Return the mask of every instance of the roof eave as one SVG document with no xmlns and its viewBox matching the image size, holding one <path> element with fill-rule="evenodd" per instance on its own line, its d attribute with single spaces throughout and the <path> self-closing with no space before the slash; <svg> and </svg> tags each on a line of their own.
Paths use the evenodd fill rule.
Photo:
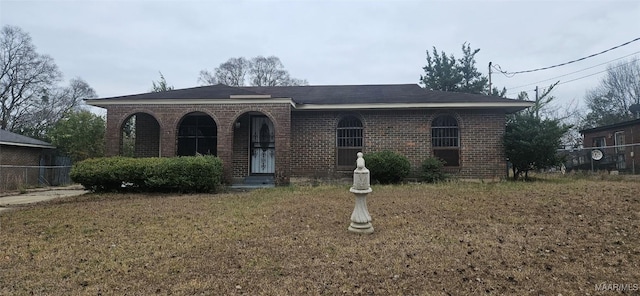
<svg viewBox="0 0 640 296">
<path fill-rule="evenodd" d="M 508 113 L 516 112 L 530 107 L 534 105 L 532 102 L 526 102 L 486 102 L 442 103 L 393 103 L 357 104 L 298 104 L 295 106 L 296 110 L 335 110 L 358 109 L 504 109 Z"/>
<path fill-rule="evenodd" d="M 494 102 L 440 102 L 436 103 L 432 102 L 416 103 L 371 103 L 349 104 L 311 104 L 297 103 L 291 98 L 272 98 L 260 97 L 248 98 L 244 97 L 242 98 L 220 99 L 119 99 L 115 100 L 111 99 L 88 99 L 84 101 L 89 105 L 100 107 L 104 107 L 120 105 L 198 105 L 212 104 L 214 105 L 223 104 L 273 104 L 284 103 L 289 104 L 297 110 L 348 110 L 371 109 L 475 109 L 503 109 L 508 113 L 516 112 L 533 106 L 534 102 L 524 101 Z"/>
<path fill-rule="evenodd" d="M 243 96 L 229 99 L 120 99 L 116 100 L 106 99 L 88 99 L 84 101 L 89 105 L 97 107 L 103 107 L 121 105 L 208 105 L 231 104 L 279 104 L 277 103 L 295 105 L 291 98 L 267 98 L 263 96 L 252 96 L 251 98 Z"/>
<path fill-rule="evenodd" d="M 32 144 L 26 143 L 20 143 L 12 142 L 0 141 L 0 145 L 13 146 L 25 147 L 36 148 L 53 149 L 57 148 L 55 146 L 47 145 Z"/>
<path fill-rule="evenodd" d="M 618 123 L 607 125 L 591 128 L 580 130 L 579 133 L 584 135 L 586 133 L 591 133 L 605 131 L 612 129 L 623 128 L 629 126 L 635 125 L 636 124 L 640 124 L 640 119 L 633 119 L 635 120 L 630 120 Z"/>
</svg>

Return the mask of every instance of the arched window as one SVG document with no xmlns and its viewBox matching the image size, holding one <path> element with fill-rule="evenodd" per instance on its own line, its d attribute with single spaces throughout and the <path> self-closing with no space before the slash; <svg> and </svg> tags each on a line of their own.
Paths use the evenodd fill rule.
<svg viewBox="0 0 640 296">
<path fill-rule="evenodd" d="M 217 155 L 217 127 L 215 122 L 209 115 L 199 112 L 195 112 L 187 115 L 183 118 L 179 126 L 178 131 L 177 156 L 192 156 L 197 154 L 208 155 Z"/>
<path fill-rule="evenodd" d="M 431 127 L 431 131 L 433 155 L 434 156 L 445 161 L 445 166 L 452 166 L 456 167 L 460 165 L 460 146 L 459 129 L 457 121 L 453 116 L 447 115 L 443 115 L 435 118 L 432 122 Z"/>
<path fill-rule="evenodd" d="M 337 166 L 339 167 L 351 169 L 355 167 L 357 156 L 357 152 L 362 151 L 363 145 L 363 126 L 361 121 L 354 116 L 348 116 L 340 119 L 336 132 L 337 138 Z"/>
</svg>

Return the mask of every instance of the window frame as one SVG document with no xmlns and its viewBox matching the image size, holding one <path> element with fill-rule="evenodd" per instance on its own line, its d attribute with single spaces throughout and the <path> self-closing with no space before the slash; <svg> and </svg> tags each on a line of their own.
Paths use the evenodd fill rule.
<svg viewBox="0 0 640 296">
<path fill-rule="evenodd" d="M 216 120 L 206 113 L 195 112 L 184 115 L 177 127 L 176 142 L 176 156 L 191 156 L 199 154 L 217 156 L 218 127 Z M 194 154 L 183 153 L 186 151 L 181 151 L 181 147 L 189 151 L 195 148 Z M 198 150 L 205 147 L 210 147 L 209 151 L 204 153 L 203 153 Z M 202 120 L 211 121 L 209 125 Z M 186 120 L 193 121 L 193 123 L 189 122 L 184 123 Z M 212 132 L 214 135 L 207 135 Z"/>
<path fill-rule="evenodd" d="M 593 137 L 592 140 L 592 146 L 593 148 L 597 148 L 606 147 L 606 137 L 604 136 L 600 136 L 598 137 Z M 602 143 L 599 143 L 601 139 Z"/>
<path fill-rule="evenodd" d="M 446 168 L 457 168 L 461 167 L 461 148 L 460 125 L 458 119 L 454 116 L 450 114 L 441 114 L 434 117 L 431 121 L 431 144 L 432 156 L 447 161 L 441 156 L 447 153 L 452 154 L 445 157 L 450 158 L 454 153 L 456 161 L 453 165 L 448 162 L 443 166 Z M 439 120 L 443 120 L 443 122 L 436 122 Z"/>
<path fill-rule="evenodd" d="M 361 118 L 352 114 L 342 116 L 338 121 L 335 130 L 335 158 L 337 170 L 350 170 L 356 167 L 357 152 L 362 152 L 365 145 L 364 140 L 364 124 Z M 345 126 L 341 126 L 344 122 Z"/>
<path fill-rule="evenodd" d="M 625 149 L 626 150 L 624 146 L 620 147 L 616 147 L 619 145 L 625 145 L 625 135 L 624 131 L 617 131 L 615 132 L 614 133 L 614 140 L 615 152 L 618 153 L 625 153 Z"/>
</svg>

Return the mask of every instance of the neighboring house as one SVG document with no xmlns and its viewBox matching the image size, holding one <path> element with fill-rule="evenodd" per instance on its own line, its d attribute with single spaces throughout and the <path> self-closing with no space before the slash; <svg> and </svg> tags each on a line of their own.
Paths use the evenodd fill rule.
<svg viewBox="0 0 640 296">
<path fill-rule="evenodd" d="M 55 147 L 48 143 L 0 129 L 0 191 L 14 190 L 22 186 L 30 187 L 40 185 L 44 177 L 44 171 L 39 167 L 48 163 L 49 154 Z"/>
<path fill-rule="evenodd" d="M 273 178 L 276 184 L 287 184 L 293 178 L 333 178 L 350 175 L 355 167 L 356 152 L 366 153 L 389 150 L 401 153 L 411 161 L 415 177 L 422 162 L 431 155 L 445 159 L 448 171 L 463 179 L 498 179 L 506 177 L 507 172 L 502 140 L 505 129 L 505 115 L 532 106 L 531 102 L 490 96 L 425 90 L 416 84 L 393 85 L 278 86 L 274 87 L 234 87 L 218 85 L 107 98 L 86 100 L 89 105 L 107 108 L 106 153 L 111 156 L 123 154 L 126 135 L 135 125 L 135 156 L 148 157 L 205 154 L 218 155 L 223 161 L 226 181 L 235 183 L 260 177 Z"/>
<path fill-rule="evenodd" d="M 600 169 L 624 171 L 634 173 L 640 173 L 640 119 L 627 121 L 614 124 L 587 129 L 579 131 L 584 136 L 583 145 L 588 153 L 583 157 L 587 167 L 593 162 L 593 169 Z M 601 151 L 593 153 L 595 157 L 591 156 L 593 150 Z"/>
</svg>

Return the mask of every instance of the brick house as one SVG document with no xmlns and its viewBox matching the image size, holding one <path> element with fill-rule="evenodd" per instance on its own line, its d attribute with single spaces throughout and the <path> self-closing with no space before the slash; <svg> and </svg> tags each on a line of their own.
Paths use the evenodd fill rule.
<svg viewBox="0 0 640 296">
<path fill-rule="evenodd" d="M 430 156 L 440 157 L 447 162 L 447 170 L 464 179 L 496 179 L 506 177 L 506 163 L 502 145 L 502 138 L 505 128 L 505 115 L 531 106 L 531 102 L 489 96 L 426 90 L 415 84 L 392 85 L 279 86 L 273 87 L 234 87 L 219 85 L 88 100 L 87 104 L 105 108 L 107 112 L 107 130 L 106 149 L 107 155 L 123 154 L 123 135 L 128 126 L 135 126 L 135 142 L 134 155 L 140 157 L 169 157 L 178 155 L 215 154 L 223 160 L 225 181 L 235 183 L 265 176 L 274 180 L 276 184 L 286 184 L 293 178 L 334 178 L 350 174 L 355 166 L 356 153 L 362 150 L 365 154 L 387 149 L 401 153 L 409 159 L 416 173 L 422 161 Z"/>
<path fill-rule="evenodd" d="M 55 147 L 48 143 L 0 129 L 0 191 L 14 190 L 22 186 L 35 186 L 39 185 L 42 172 L 39 168 L 41 165 L 46 164 L 48 153 L 46 152 L 52 151 Z"/>
<path fill-rule="evenodd" d="M 585 158 L 585 163 L 591 162 L 591 153 L 594 149 L 599 151 L 593 161 L 594 169 L 600 169 L 624 171 L 634 173 L 640 172 L 640 159 L 638 155 L 640 152 L 640 119 L 635 119 L 614 124 L 581 130 L 580 132 L 583 136 L 583 145 L 588 154 Z M 602 153 L 601 158 L 599 153 Z"/>
</svg>

